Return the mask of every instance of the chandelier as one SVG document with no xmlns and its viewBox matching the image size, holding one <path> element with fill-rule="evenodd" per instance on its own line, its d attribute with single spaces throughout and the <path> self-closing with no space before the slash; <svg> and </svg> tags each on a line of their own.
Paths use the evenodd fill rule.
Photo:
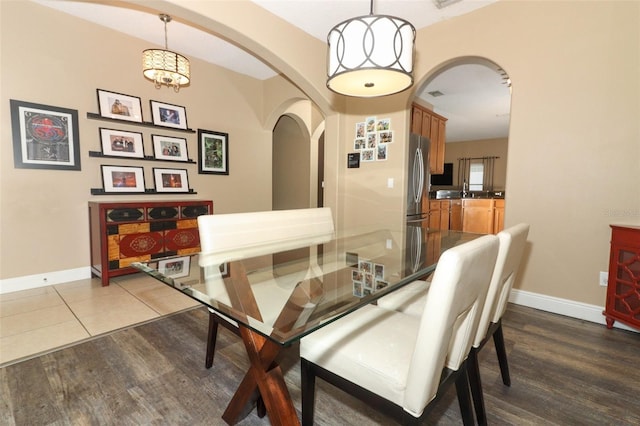
<svg viewBox="0 0 640 426">
<path fill-rule="evenodd" d="M 163 14 L 159 15 L 160 20 L 164 22 L 165 40 L 165 49 L 148 49 L 143 51 L 142 61 L 143 65 L 143 75 L 148 79 L 154 82 L 157 90 L 164 84 L 178 92 L 181 86 L 189 84 L 190 80 L 190 64 L 187 58 L 177 53 L 168 50 L 167 37 L 167 24 L 172 19 L 169 15 Z"/>
<path fill-rule="evenodd" d="M 337 25 L 328 33 L 328 57 L 327 61 L 328 71 L 327 87 L 336 93 L 358 97 L 372 97 L 388 95 L 400 92 L 412 86 L 413 82 L 413 64 L 415 33 L 415 27 L 405 20 L 391 16 L 373 14 L 373 0 L 370 2 L 370 15 L 351 18 Z"/>
</svg>

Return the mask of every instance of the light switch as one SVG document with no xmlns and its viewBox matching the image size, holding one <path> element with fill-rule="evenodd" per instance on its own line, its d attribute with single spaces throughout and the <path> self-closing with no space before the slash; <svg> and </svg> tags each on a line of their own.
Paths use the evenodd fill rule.
<svg viewBox="0 0 640 426">
<path fill-rule="evenodd" d="M 394 186 L 394 179 L 392 178 L 388 178 L 387 183 L 387 187 L 389 188 L 393 188 Z"/>
</svg>

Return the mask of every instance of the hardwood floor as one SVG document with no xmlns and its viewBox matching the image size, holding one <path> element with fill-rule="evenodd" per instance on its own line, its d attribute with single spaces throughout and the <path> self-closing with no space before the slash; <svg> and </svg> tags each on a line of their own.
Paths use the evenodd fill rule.
<svg viewBox="0 0 640 426">
<path fill-rule="evenodd" d="M 208 316 L 206 310 L 198 308 L 121 331 L 0 369 L 0 425 L 142 425 L 222 425 L 221 415 L 248 364 L 241 340 L 224 329 L 220 330 L 214 364 L 210 371 L 204 368 L 205 342 Z M 496 425 L 640 425 L 640 401 L 638 397 L 640 334 L 616 329 L 608 330 L 603 326 L 518 306 L 510 305 L 503 322 L 512 380 L 511 388 L 502 385 L 493 345 L 487 344 L 479 354 L 489 424 Z M 320 380 L 318 385 L 315 420 L 317 425 L 390 425 L 392 421 Z M 430 416 L 428 423 L 439 425 L 461 425 L 455 391 L 452 387 Z M 281 361 L 296 410 L 300 411 L 299 362 L 296 346 L 286 351 Z M 267 425 L 268 418 L 259 419 L 253 410 L 240 425 Z"/>
</svg>

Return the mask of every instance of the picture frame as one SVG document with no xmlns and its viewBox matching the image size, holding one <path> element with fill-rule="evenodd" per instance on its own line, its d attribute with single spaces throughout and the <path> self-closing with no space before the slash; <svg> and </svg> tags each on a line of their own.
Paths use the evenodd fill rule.
<svg viewBox="0 0 640 426">
<path fill-rule="evenodd" d="M 156 192 L 170 192 L 174 193 L 179 192 L 189 192 L 189 187 L 187 171 L 186 169 L 155 168 L 154 168 L 153 169 L 153 173 Z"/>
<path fill-rule="evenodd" d="M 189 162 L 187 143 L 187 139 L 183 138 L 152 134 L 152 142 L 155 159 L 160 160 L 182 162 Z"/>
<path fill-rule="evenodd" d="M 174 278 L 179 278 L 188 276 L 190 274 L 190 270 L 191 256 L 184 256 L 180 257 L 161 260 L 158 261 L 158 271 L 167 277 Z"/>
<path fill-rule="evenodd" d="M 227 133 L 198 129 L 198 170 L 200 174 L 212 174 L 229 175 L 229 151 L 228 149 L 229 137 Z"/>
<path fill-rule="evenodd" d="M 157 101 L 151 99 L 150 103 L 152 116 L 152 122 L 154 125 L 178 129 L 188 129 L 186 113 L 185 107 Z"/>
<path fill-rule="evenodd" d="M 143 137 L 142 133 L 125 131 L 107 128 L 99 128 L 99 132 L 101 144 L 102 154 L 112 156 L 135 158 L 144 158 L 144 154 Z"/>
<path fill-rule="evenodd" d="M 103 188 L 105 192 L 129 193 L 145 193 L 144 172 L 143 167 L 129 166 L 101 165 L 103 184 Z"/>
<path fill-rule="evenodd" d="M 78 114 L 77 110 L 10 99 L 11 118 L 13 138 L 14 164 L 16 168 L 50 169 L 67 170 L 81 170 L 79 142 L 79 135 Z"/>
<path fill-rule="evenodd" d="M 141 98 L 134 96 L 105 90 L 101 89 L 97 89 L 99 112 L 100 116 L 113 119 L 135 122 L 142 122 L 143 118 L 141 106 Z"/>
</svg>

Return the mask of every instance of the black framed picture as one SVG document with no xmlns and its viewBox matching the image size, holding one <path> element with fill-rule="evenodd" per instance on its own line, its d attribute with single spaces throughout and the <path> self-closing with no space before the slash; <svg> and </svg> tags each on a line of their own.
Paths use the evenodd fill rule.
<svg viewBox="0 0 640 426">
<path fill-rule="evenodd" d="M 188 129 L 186 113 L 185 107 L 151 100 L 150 103 L 152 115 L 152 121 L 154 125 L 180 129 Z"/>
<path fill-rule="evenodd" d="M 189 192 L 189 187 L 187 169 L 153 168 L 153 172 L 156 192 Z"/>
<path fill-rule="evenodd" d="M 198 145 L 199 153 L 198 168 L 200 174 L 214 174 L 229 175 L 229 154 L 228 149 L 229 137 L 227 133 L 198 129 Z"/>
<path fill-rule="evenodd" d="M 152 134 L 153 147 L 155 159 L 169 161 L 186 162 L 190 159 L 188 157 L 187 142 L 186 138 L 181 138 L 159 135 Z"/>
<path fill-rule="evenodd" d="M 19 168 L 51 169 L 70 170 L 81 170 L 79 144 L 78 110 L 21 101 L 11 99 L 10 103 L 14 154 L 14 167 Z"/>
<path fill-rule="evenodd" d="M 99 128 L 102 153 L 105 155 L 136 158 L 144 158 L 143 135 L 139 132 L 133 132 L 104 128 Z"/>
<path fill-rule="evenodd" d="M 101 89 L 97 89 L 98 101 L 100 116 L 113 119 L 136 122 L 143 122 L 140 97 L 138 97 Z"/>
</svg>

